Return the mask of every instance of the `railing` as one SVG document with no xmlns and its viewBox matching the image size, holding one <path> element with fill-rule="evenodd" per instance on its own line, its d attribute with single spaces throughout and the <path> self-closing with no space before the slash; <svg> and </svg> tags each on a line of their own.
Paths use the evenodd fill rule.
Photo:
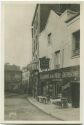
<svg viewBox="0 0 84 125">
<path fill-rule="evenodd" d="M 80 53 L 80 49 L 74 49 L 76 50 L 72 50 L 72 57 L 75 56 L 79 55 Z"/>
</svg>

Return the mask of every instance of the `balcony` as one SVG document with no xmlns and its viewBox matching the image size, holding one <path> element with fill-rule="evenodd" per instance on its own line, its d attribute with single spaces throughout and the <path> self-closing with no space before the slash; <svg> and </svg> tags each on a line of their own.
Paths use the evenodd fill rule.
<svg viewBox="0 0 84 125">
<path fill-rule="evenodd" d="M 80 55 L 80 49 L 75 49 L 73 50 L 72 51 L 72 57 Z"/>
</svg>

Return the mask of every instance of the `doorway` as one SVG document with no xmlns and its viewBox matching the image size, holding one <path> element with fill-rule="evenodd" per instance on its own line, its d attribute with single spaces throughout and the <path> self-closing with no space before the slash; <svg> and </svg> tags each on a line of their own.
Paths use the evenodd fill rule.
<svg viewBox="0 0 84 125">
<path fill-rule="evenodd" d="M 77 108 L 80 106 L 80 82 L 74 81 L 72 83 L 71 81 L 71 86 L 72 100 L 72 107 Z"/>
</svg>

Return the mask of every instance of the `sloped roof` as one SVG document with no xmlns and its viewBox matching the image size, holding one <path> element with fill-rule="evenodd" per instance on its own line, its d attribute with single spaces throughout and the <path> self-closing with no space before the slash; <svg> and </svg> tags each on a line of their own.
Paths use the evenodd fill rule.
<svg viewBox="0 0 84 125">
<path fill-rule="evenodd" d="M 79 15 L 80 15 L 80 12 L 70 11 L 72 10 L 66 10 L 67 16 L 66 20 L 64 21 L 67 23 Z"/>
<path fill-rule="evenodd" d="M 42 12 L 40 19 L 41 19 L 40 22 L 41 22 L 40 25 L 40 31 L 41 33 L 44 29 L 46 25 L 47 21 L 49 17 L 50 11 L 52 10 L 59 16 L 61 16 L 64 12 L 66 10 L 70 10 L 77 13 L 80 12 L 80 5 L 78 4 L 41 4 L 42 8 L 43 8 L 41 14 Z M 73 14 L 72 13 L 72 15 L 73 15 Z M 69 17 L 69 16 L 68 15 L 68 17 Z"/>
<path fill-rule="evenodd" d="M 38 5 L 40 5 L 40 9 L 41 7 L 40 12 L 41 16 L 40 14 L 41 18 L 40 16 L 40 23 L 41 21 L 40 26 L 40 31 L 41 33 L 43 29 L 44 29 L 47 22 L 47 20 L 49 16 L 50 10 L 52 10 L 57 14 L 60 16 L 64 11 L 68 9 L 73 11 L 76 12 L 80 12 L 80 4 L 38 4 L 37 3 L 36 7 L 33 19 L 32 24 L 33 25 L 34 20 L 38 7 Z"/>
</svg>

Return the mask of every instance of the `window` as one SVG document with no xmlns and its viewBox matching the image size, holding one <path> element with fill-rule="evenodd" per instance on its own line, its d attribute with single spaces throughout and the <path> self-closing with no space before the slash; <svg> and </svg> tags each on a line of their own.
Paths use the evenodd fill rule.
<svg viewBox="0 0 84 125">
<path fill-rule="evenodd" d="M 32 29 L 32 39 L 33 37 L 33 27 Z"/>
<path fill-rule="evenodd" d="M 34 58 L 34 52 L 32 52 L 33 56 Z"/>
<path fill-rule="evenodd" d="M 35 25 L 34 23 L 33 30 L 33 36 L 35 36 Z"/>
<path fill-rule="evenodd" d="M 38 37 L 36 35 L 36 51 L 38 48 Z"/>
<path fill-rule="evenodd" d="M 36 51 L 37 49 L 37 41 L 36 43 Z"/>
<path fill-rule="evenodd" d="M 38 27 L 38 12 L 36 15 L 36 30 Z"/>
<path fill-rule="evenodd" d="M 36 50 L 35 54 L 37 60 L 38 57 L 38 52 Z"/>
<path fill-rule="evenodd" d="M 72 56 L 76 56 L 79 55 L 80 51 L 80 31 L 81 30 L 77 31 L 72 34 L 73 38 L 72 45 Z"/>
<path fill-rule="evenodd" d="M 55 68 L 60 68 L 60 50 L 59 50 L 55 52 Z"/>
<path fill-rule="evenodd" d="M 51 33 L 49 33 L 48 36 L 48 44 L 51 44 Z"/>
<path fill-rule="evenodd" d="M 33 46 L 34 44 L 34 53 L 35 51 L 35 39 L 34 42 Z"/>
</svg>

